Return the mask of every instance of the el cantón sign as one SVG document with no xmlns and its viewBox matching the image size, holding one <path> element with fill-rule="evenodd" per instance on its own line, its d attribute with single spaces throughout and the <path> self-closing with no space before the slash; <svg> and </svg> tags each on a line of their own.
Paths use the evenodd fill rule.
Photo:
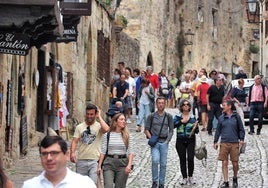
<svg viewBox="0 0 268 188">
<path fill-rule="evenodd" d="M 3 53 L 17 55 L 27 55 L 30 48 L 30 39 L 27 35 L 19 33 L 3 32 L 0 31 L 0 53 Z"/>
</svg>

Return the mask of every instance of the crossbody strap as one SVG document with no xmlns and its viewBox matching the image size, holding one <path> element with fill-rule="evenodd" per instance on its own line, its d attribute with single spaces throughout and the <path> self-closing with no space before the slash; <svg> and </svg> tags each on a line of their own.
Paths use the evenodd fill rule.
<svg viewBox="0 0 268 188">
<path fill-rule="evenodd" d="M 160 131 L 158 136 L 160 136 L 163 126 L 166 116 L 166 111 L 164 117 L 160 130 Z M 150 130 L 149 130 L 151 134 L 151 129 L 154 115 L 154 113 L 152 113 L 151 118 Z"/>
</svg>

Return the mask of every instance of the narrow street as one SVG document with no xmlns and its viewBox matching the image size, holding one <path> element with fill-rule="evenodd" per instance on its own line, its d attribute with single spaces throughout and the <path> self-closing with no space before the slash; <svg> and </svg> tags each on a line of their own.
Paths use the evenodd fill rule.
<svg viewBox="0 0 268 188">
<path fill-rule="evenodd" d="M 255 135 L 253 136 L 248 135 L 246 130 L 246 140 L 247 144 L 246 153 L 241 155 L 239 165 L 240 163 L 239 179 L 238 177 L 239 187 L 263 188 L 268 187 L 268 177 L 267 166 L 268 162 L 267 158 L 268 148 L 268 126 L 264 125 L 260 136 Z M 131 173 L 127 185 L 128 188 L 151 188 L 151 166 L 150 149 L 147 143 L 147 141 L 143 133 L 135 133 L 136 125 L 133 123 L 129 125 L 129 130 L 134 137 L 136 154 L 134 160 L 134 169 Z M 216 188 L 222 181 L 221 164 L 217 159 L 218 152 L 212 148 L 213 141 L 213 137 L 209 137 L 206 132 L 201 132 L 202 139 L 207 143 L 208 154 L 207 165 L 205 168 L 200 161 L 195 158 L 195 169 L 194 176 L 197 184 L 193 187 Z M 15 184 L 15 188 L 20 188 L 25 180 L 38 175 L 42 170 L 39 159 L 38 148 L 39 147 L 29 148 L 27 157 L 20 159 L 14 167 L 6 170 L 9 176 Z M 179 159 L 174 146 L 176 138 L 176 136 L 174 135 L 169 147 L 168 161 L 167 166 L 166 187 L 169 188 L 180 187 L 181 175 L 179 167 Z M 229 172 L 230 181 L 232 185 L 232 170 L 230 165 Z M 177 110 L 175 109 L 167 109 L 167 111 L 174 115 Z M 69 163 L 70 168 L 74 169 L 74 164 Z M 199 134 L 196 139 L 200 141 Z"/>
</svg>

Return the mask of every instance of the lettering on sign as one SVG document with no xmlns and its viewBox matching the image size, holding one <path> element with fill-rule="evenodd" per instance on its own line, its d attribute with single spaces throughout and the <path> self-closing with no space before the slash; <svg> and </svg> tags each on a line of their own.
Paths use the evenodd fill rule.
<svg viewBox="0 0 268 188">
<path fill-rule="evenodd" d="M 63 34 L 63 36 L 59 37 L 57 37 L 56 42 L 66 42 L 64 43 L 72 42 L 76 42 L 77 40 L 78 33 L 77 28 L 76 26 L 70 26 L 72 27 L 65 26 Z"/>
<path fill-rule="evenodd" d="M 16 55 L 27 55 L 30 48 L 30 39 L 27 35 L 19 33 L 0 32 L 0 53 L 4 53 Z"/>
</svg>

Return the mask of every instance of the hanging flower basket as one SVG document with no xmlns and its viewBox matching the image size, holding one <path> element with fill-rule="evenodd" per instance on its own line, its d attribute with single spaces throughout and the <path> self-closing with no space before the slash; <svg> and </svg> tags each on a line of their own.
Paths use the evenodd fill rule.
<svg viewBox="0 0 268 188">
<path fill-rule="evenodd" d="M 259 46 L 253 45 L 252 44 L 249 48 L 250 52 L 256 54 L 259 52 Z"/>
</svg>

